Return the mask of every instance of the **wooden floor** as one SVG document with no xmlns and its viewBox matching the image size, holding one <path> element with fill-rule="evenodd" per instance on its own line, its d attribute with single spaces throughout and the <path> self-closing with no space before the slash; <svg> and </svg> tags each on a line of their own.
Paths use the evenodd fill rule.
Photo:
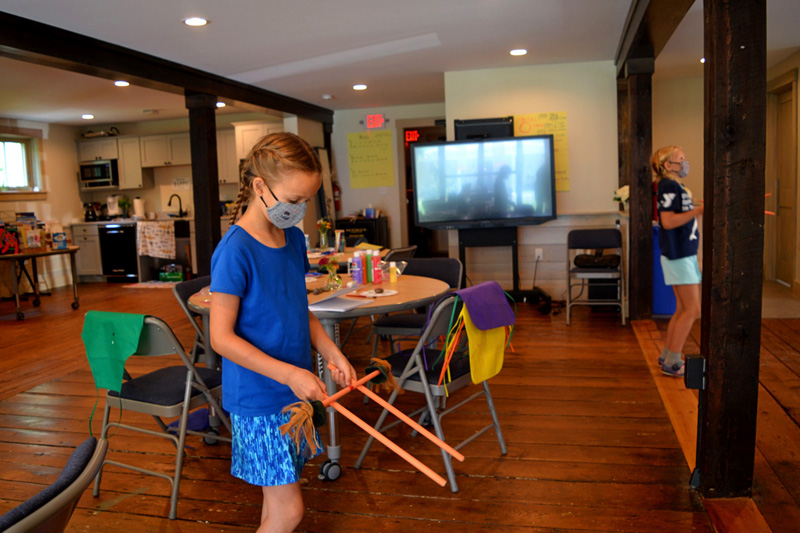
<svg viewBox="0 0 800 533">
<path fill-rule="evenodd" d="M 680 381 L 653 375 L 633 328 L 619 326 L 616 316 L 579 308 L 570 327 L 566 327 L 563 314 L 541 317 L 533 306 L 519 305 L 518 326 L 502 373 L 490 382 L 509 450 L 503 457 L 491 432 L 463 448 L 467 461 L 455 465 L 461 492 L 439 487 L 380 445 L 374 446 L 361 471 L 351 467 L 366 438 L 362 431 L 342 420 L 343 474 L 337 482 L 318 480 L 319 458 L 304 470 L 303 488 L 307 511 L 299 531 L 397 532 L 410 530 L 463 532 L 560 531 L 715 531 L 747 531 L 734 513 L 707 511 L 701 498 L 688 487 L 690 467 L 656 385 L 658 380 Z M 73 448 L 88 436 L 90 416 L 97 397 L 80 338 L 84 312 L 91 309 L 147 313 L 166 319 L 187 347 L 192 339 L 191 327 L 169 290 L 122 289 L 119 285 L 81 285 L 81 310 L 70 310 L 71 291 L 59 288 L 36 309 L 27 304 L 25 322 L 14 321 L 12 302 L 0 302 L 0 514 L 23 501 L 54 480 Z M 184 469 L 177 520 L 166 520 L 169 489 L 167 481 L 108 466 L 99 498 L 86 491 L 67 531 L 253 531 L 260 515 L 260 491 L 229 475 L 229 445 L 208 446 L 192 437 Z M 764 346 L 775 359 L 762 360 L 763 397 L 759 415 L 759 448 L 764 461 L 757 461 L 755 500 L 772 531 L 796 531 L 799 493 L 797 420 L 800 337 L 797 322 L 765 321 Z M 120 432 L 110 439 L 110 457 L 169 471 L 171 467 L 171 444 L 154 438 Z M 436 471 L 445 472 L 436 447 L 396 427 L 388 435 Z M 445 433 L 452 438 L 467 436 L 489 413 L 478 403 L 445 419 Z M 358 369 L 366 365 L 369 352 L 363 329 L 344 348 Z M 341 402 L 364 419 L 374 422 L 379 411 L 352 393 Z M 421 399 L 408 392 L 398 404 L 406 412 Z M 659 325 L 654 322 L 647 335 L 656 338 Z M 132 372 L 149 368 L 137 360 Z M 145 420 L 126 412 L 125 421 Z M 92 423 L 97 433 L 101 414 Z M 758 477 L 767 468 L 774 476 Z"/>
</svg>

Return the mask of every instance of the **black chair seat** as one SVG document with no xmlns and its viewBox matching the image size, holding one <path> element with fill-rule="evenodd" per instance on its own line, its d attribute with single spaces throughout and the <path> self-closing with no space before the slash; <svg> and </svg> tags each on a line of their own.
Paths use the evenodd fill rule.
<svg viewBox="0 0 800 533">
<path fill-rule="evenodd" d="M 380 317 L 373 322 L 373 327 L 407 328 L 414 328 L 420 330 L 420 332 L 425 325 L 427 320 L 427 313 L 396 313 L 396 314 Z"/>
<path fill-rule="evenodd" d="M 108 395 L 125 399 L 159 405 L 168 406 L 180 404 L 184 398 L 187 369 L 184 365 L 160 369 L 122 383 L 121 394 L 109 389 Z M 222 384 L 222 375 L 220 371 L 201 367 L 197 367 L 197 371 L 209 389 L 214 389 Z M 197 389 L 193 388 L 191 393 L 194 397 L 202 393 Z"/>
<path fill-rule="evenodd" d="M 450 376 L 453 381 L 465 375 L 470 373 L 469 355 L 465 352 L 454 355 L 450 363 Z M 444 361 L 444 357 L 439 361 L 434 364 L 434 362 L 439 356 L 439 350 L 430 350 L 427 355 L 428 367 L 426 371 L 427 378 L 430 385 L 436 385 L 440 376 Z M 393 354 L 386 359 L 391 366 L 393 375 L 399 378 L 402 374 L 414 350 L 410 349 Z M 420 377 L 417 372 L 408 378 L 408 381 L 413 381 L 420 382 Z"/>
</svg>

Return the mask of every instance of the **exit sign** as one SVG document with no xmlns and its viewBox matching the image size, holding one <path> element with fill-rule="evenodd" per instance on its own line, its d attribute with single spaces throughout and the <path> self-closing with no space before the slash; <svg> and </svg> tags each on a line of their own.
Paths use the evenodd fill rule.
<svg viewBox="0 0 800 533">
<path fill-rule="evenodd" d="M 386 121 L 383 114 L 370 114 L 366 116 L 366 125 L 367 129 L 379 129 L 384 127 Z"/>
<path fill-rule="evenodd" d="M 420 135 L 418 130 L 406 130 L 405 133 L 405 141 L 408 142 L 417 142 L 419 139 Z"/>
</svg>

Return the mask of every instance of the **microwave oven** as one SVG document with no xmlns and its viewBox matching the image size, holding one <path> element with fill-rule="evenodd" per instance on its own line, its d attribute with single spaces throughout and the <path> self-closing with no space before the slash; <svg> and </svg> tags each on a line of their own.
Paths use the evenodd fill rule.
<svg viewBox="0 0 800 533">
<path fill-rule="evenodd" d="M 101 160 L 84 162 L 80 163 L 79 180 L 81 188 L 85 190 L 91 190 L 115 188 L 119 187 L 117 159 Z"/>
</svg>

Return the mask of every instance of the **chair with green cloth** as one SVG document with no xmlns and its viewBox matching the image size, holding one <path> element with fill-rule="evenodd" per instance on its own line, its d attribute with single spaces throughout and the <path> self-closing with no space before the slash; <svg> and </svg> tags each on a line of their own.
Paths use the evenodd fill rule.
<svg viewBox="0 0 800 533">
<path fill-rule="evenodd" d="M 91 311 L 86 313 L 82 337 L 97 388 L 108 388 L 103 418 L 101 438 L 107 438 L 111 426 L 169 439 L 176 448 L 175 469 L 172 475 L 108 459 L 104 463 L 167 479 L 172 484 L 169 518 L 174 520 L 177 515 L 177 502 L 187 434 L 203 437 L 209 442 L 230 439 L 188 429 L 190 411 L 207 404 L 218 413 L 224 425 L 231 431 L 231 426 L 219 403 L 222 392 L 222 378 L 219 370 L 195 366 L 169 326 L 161 319 L 148 315 Z M 168 356 L 179 355 L 182 365 L 170 365 L 136 377 L 130 376 L 124 367 L 129 356 Z M 153 417 L 160 431 L 110 421 L 111 407 L 123 410 L 147 414 Z M 168 426 L 162 418 L 178 418 L 177 435 Z M 93 494 L 98 496 L 103 469 L 96 476 Z"/>
</svg>

